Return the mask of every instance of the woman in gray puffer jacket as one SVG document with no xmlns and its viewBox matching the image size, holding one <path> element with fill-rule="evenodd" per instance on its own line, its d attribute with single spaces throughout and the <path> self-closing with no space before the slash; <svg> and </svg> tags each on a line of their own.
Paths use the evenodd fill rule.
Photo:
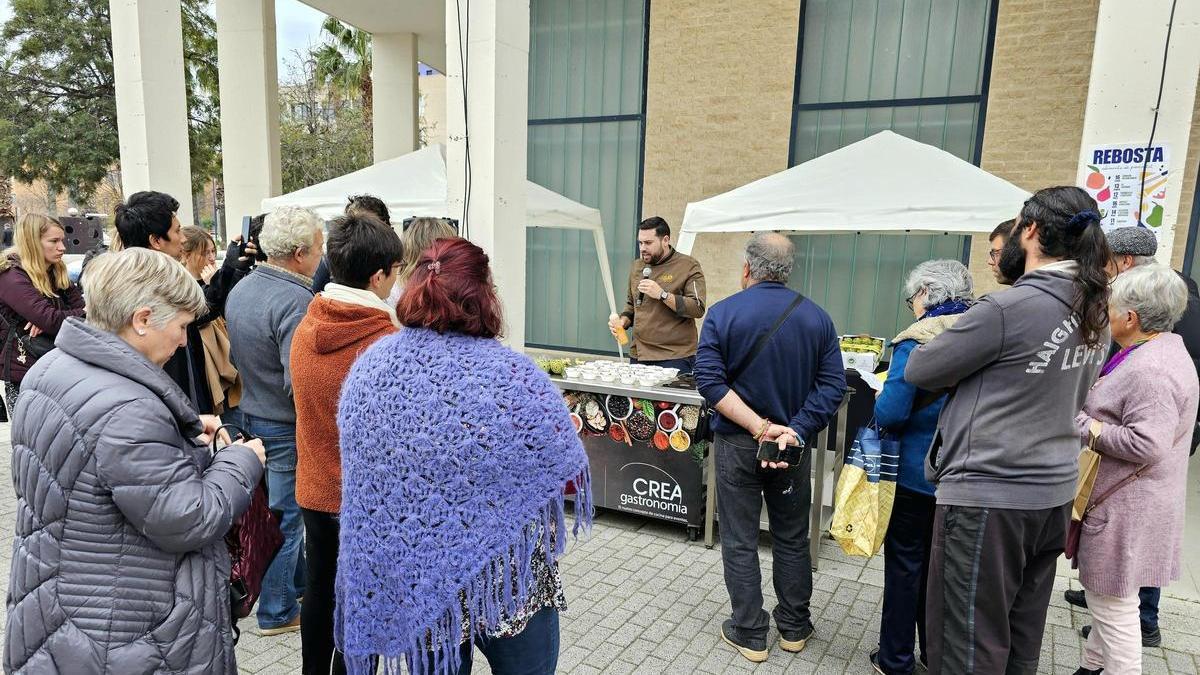
<svg viewBox="0 0 1200 675">
<path fill-rule="evenodd" d="M 16 534 L 9 587 L 4 670 L 9 673 L 235 673 L 228 581 L 230 564 L 223 537 L 246 507 L 262 473 L 263 451 L 260 441 L 229 447 L 212 456 L 207 447 L 220 423 L 215 417 L 201 418 L 160 366 L 186 341 L 186 327 L 206 306 L 202 293 L 181 264 L 160 253 L 140 248 L 102 255 L 89 268 L 84 290 L 89 303 L 88 323 L 69 318 L 57 336 L 57 349 L 38 361 L 25 377 L 12 430 L 12 470 L 17 498 Z"/>
</svg>

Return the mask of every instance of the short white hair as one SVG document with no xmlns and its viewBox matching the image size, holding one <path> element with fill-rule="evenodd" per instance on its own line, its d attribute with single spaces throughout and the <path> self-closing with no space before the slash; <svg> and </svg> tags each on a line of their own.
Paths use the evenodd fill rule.
<svg viewBox="0 0 1200 675">
<path fill-rule="evenodd" d="M 794 244 L 786 236 L 776 232 L 759 232 L 752 236 L 745 247 L 745 258 L 750 270 L 750 279 L 759 282 L 771 282 L 788 283 L 794 264 Z"/>
<path fill-rule="evenodd" d="M 958 260 L 941 259 L 922 262 L 911 271 L 906 281 L 905 292 L 906 297 L 910 297 L 919 292 L 923 287 L 926 291 L 925 310 L 952 299 L 956 299 L 969 301 L 973 299 L 973 281 L 968 268 Z"/>
<path fill-rule="evenodd" d="M 1119 313 L 1131 311 L 1136 312 L 1143 332 L 1170 332 L 1186 310 L 1188 293 L 1186 284 L 1174 270 L 1157 262 L 1134 267 L 1119 275 L 1111 284 L 1109 305 Z"/>
<path fill-rule="evenodd" d="M 280 207 L 266 215 L 258 243 L 264 254 L 271 258 L 290 258 L 294 253 L 309 250 L 313 245 L 317 232 L 323 230 L 323 221 L 310 209 L 289 205 Z"/>
<path fill-rule="evenodd" d="M 1158 261 L 1156 257 L 1152 255 L 1145 256 L 1139 255 L 1131 255 L 1132 261 L 1131 268 L 1157 263 Z"/>
<path fill-rule="evenodd" d="M 179 312 L 187 312 L 197 317 L 207 312 L 208 305 L 200 286 L 181 263 L 165 254 L 145 248 L 136 247 L 100 255 L 90 262 L 83 277 L 83 288 L 87 304 L 86 315 L 89 324 L 106 331 L 116 333 L 131 325 L 133 314 L 144 307 L 151 310 L 150 323 L 159 329 L 174 319 Z"/>
</svg>

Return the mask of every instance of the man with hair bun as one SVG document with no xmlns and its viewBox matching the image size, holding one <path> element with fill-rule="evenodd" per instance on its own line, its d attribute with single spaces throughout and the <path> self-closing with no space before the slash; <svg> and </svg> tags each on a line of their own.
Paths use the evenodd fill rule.
<svg viewBox="0 0 1200 675">
<path fill-rule="evenodd" d="M 1094 200 L 1079 188 L 1071 186 L 1041 189 L 1024 203 L 998 260 L 998 269 L 1014 286 L 988 295 L 965 312 L 952 328 L 911 352 L 903 379 L 929 392 L 951 392 L 939 419 L 925 463 L 926 477 L 935 485 L 936 506 L 927 593 L 928 663 L 931 675 L 969 675 L 973 673 L 1032 673 L 1038 670 L 1042 639 L 1058 558 L 1064 551 L 1078 471 L 1079 435 L 1073 421 L 1099 372 L 1108 350 L 1108 247 Z"/>
</svg>

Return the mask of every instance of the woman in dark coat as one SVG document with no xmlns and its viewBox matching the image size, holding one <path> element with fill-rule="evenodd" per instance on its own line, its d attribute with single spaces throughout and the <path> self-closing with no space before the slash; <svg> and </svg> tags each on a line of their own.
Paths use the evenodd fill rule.
<svg viewBox="0 0 1200 675">
<path fill-rule="evenodd" d="M 0 345 L 0 377 L 6 384 L 6 400 L 8 411 L 12 412 L 24 375 L 38 358 L 27 349 L 23 336 L 42 336 L 42 342 L 54 339 L 66 318 L 84 316 L 84 301 L 79 287 L 71 282 L 63 259 L 65 252 L 65 231 L 58 221 L 42 214 L 25 214 L 18 220 L 14 233 L 14 246 L 0 255 Z"/>
</svg>

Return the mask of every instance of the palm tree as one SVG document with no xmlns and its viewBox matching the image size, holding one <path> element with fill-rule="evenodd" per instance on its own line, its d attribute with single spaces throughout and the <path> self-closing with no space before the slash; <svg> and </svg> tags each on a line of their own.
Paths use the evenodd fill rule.
<svg viewBox="0 0 1200 675">
<path fill-rule="evenodd" d="M 332 42 L 326 42 L 312 52 L 316 63 L 315 76 L 319 84 L 326 86 L 335 97 L 358 98 L 362 106 L 365 121 L 370 127 L 372 111 L 372 78 L 371 34 L 346 25 L 333 17 L 328 17 L 322 25 L 323 30 L 332 38 Z"/>
</svg>

